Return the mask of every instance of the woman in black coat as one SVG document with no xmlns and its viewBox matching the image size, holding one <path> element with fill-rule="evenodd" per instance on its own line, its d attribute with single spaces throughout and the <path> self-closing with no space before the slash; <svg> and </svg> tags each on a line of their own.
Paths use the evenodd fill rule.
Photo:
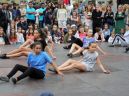
<svg viewBox="0 0 129 96">
<path fill-rule="evenodd" d="M 114 20 L 114 13 L 112 11 L 111 6 L 107 6 L 107 9 L 104 15 L 104 25 L 105 23 L 109 25 L 111 31 L 112 31 L 115 23 Z"/>
<path fill-rule="evenodd" d="M 92 13 L 93 25 L 93 34 L 95 34 L 96 28 L 97 27 L 101 27 L 102 23 L 102 19 L 101 15 L 102 17 L 102 12 L 100 11 L 100 7 L 98 6 L 97 5 L 95 11 L 94 9 Z"/>
</svg>

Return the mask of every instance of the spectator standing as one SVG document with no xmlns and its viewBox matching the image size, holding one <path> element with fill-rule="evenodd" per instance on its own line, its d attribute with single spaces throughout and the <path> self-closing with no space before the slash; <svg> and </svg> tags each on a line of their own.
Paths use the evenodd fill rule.
<svg viewBox="0 0 129 96">
<path fill-rule="evenodd" d="M 70 20 L 71 25 L 75 24 L 77 26 L 79 21 L 79 17 L 77 12 L 75 11 L 73 11 L 71 17 L 71 22 Z"/>
<path fill-rule="evenodd" d="M 99 6 L 96 6 L 96 7 L 95 11 L 94 9 L 92 13 L 93 25 L 93 34 L 95 34 L 96 28 L 97 27 L 101 27 L 102 21 L 102 16 L 101 18 L 102 14 L 102 13 Z"/>
<path fill-rule="evenodd" d="M 43 28 L 44 24 L 44 20 L 45 10 L 46 12 L 45 4 L 43 3 L 41 3 L 41 8 L 40 8 L 37 10 L 39 23 L 39 27 L 42 28 Z"/>
<path fill-rule="evenodd" d="M 22 17 L 25 17 L 26 13 L 25 5 L 22 5 L 21 3 L 20 8 L 21 9 L 19 9 Z"/>
<path fill-rule="evenodd" d="M 92 28 L 92 6 L 90 5 L 88 5 L 85 12 L 84 11 L 85 17 L 85 26 L 88 26 L 91 30 Z"/>
<path fill-rule="evenodd" d="M 12 13 L 13 15 L 13 19 L 16 19 L 18 16 L 20 18 L 21 17 L 21 13 L 19 7 L 20 6 L 14 6 Z"/>
<path fill-rule="evenodd" d="M 111 33 L 113 30 L 113 28 L 115 24 L 114 17 L 114 13 L 112 11 L 111 6 L 107 6 L 107 9 L 104 15 L 104 25 L 106 22 L 109 26 Z"/>
<path fill-rule="evenodd" d="M 67 18 L 67 10 L 66 10 L 64 5 L 62 3 L 61 6 L 60 4 L 57 12 L 57 16 L 58 24 L 59 28 L 66 28 Z"/>
<path fill-rule="evenodd" d="M 35 18 L 36 11 L 33 7 L 33 3 L 31 2 L 29 2 L 28 6 L 29 4 L 29 8 L 26 9 L 26 15 L 28 26 L 30 23 L 34 25 L 35 24 L 36 16 Z"/>
<path fill-rule="evenodd" d="M 116 34 L 120 34 L 120 30 L 123 29 L 125 29 L 125 12 L 124 14 L 122 5 L 119 5 L 118 8 L 118 10 L 115 17 L 116 22 L 115 31 Z"/>
<path fill-rule="evenodd" d="M 46 24 L 49 28 L 50 24 L 51 26 L 53 22 L 52 21 L 53 17 L 52 16 L 52 9 L 51 8 L 47 8 L 45 16 L 45 26 Z"/>
</svg>

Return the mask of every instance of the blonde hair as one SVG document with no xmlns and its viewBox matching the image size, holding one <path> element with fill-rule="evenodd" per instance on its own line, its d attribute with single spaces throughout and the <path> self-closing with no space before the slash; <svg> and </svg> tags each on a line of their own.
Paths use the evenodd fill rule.
<svg viewBox="0 0 129 96">
<path fill-rule="evenodd" d="M 114 34 L 115 36 L 115 30 L 113 28 L 113 32 L 112 30 L 111 35 L 113 35 Z"/>
<path fill-rule="evenodd" d="M 105 12 L 107 7 L 104 3 L 103 6 L 102 4 L 100 8 L 102 9 L 100 10 Z"/>
<path fill-rule="evenodd" d="M 93 33 L 93 31 L 94 30 L 90 29 L 89 28 L 88 33 Z"/>
</svg>

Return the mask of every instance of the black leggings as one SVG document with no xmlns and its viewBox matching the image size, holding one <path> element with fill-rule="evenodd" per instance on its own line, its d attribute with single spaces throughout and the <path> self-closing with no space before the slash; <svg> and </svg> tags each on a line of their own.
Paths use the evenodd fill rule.
<svg viewBox="0 0 129 96">
<path fill-rule="evenodd" d="M 83 42 L 78 38 L 74 39 L 74 40 L 70 45 L 69 43 L 68 48 L 71 48 L 72 44 L 74 44 L 74 43 L 80 46 L 81 48 L 83 46 Z"/>
<path fill-rule="evenodd" d="M 17 71 L 20 71 L 24 73 L 22 74 L 18 77 L 17 76 L 17 81 L 18 81 L 27 77 L 28 76 L 35 79 L 43 79 L 45 75 L 41 70 L 31 67 L 27 67 L 22 65 L 16 64 L 14 68 L 12 70 L 7 76 L 9 78 L 10 78 L 14 75 L 15 75 Z"/>
</svg>

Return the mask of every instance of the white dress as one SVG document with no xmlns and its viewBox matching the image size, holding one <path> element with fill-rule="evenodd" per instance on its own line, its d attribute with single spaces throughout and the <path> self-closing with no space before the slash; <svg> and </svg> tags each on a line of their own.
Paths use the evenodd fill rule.
<svg viewBox="0 0 129 96">
<path fill-rule="evenodd" d="M 91 30 L 92 28 L 92 19 L 88 17 L 92 17 L 92 13 L 90 12 L 86 12 L 85 15 L 85 25 L 89 27 Z"/>
<path fill-rule="evenodd" d="M 67 10 L 65 9 L 58 9 L 57 13 L 57 17 L 58 23 L 59 28 L 66 28 L 67 20 Z"/>
</svg>

